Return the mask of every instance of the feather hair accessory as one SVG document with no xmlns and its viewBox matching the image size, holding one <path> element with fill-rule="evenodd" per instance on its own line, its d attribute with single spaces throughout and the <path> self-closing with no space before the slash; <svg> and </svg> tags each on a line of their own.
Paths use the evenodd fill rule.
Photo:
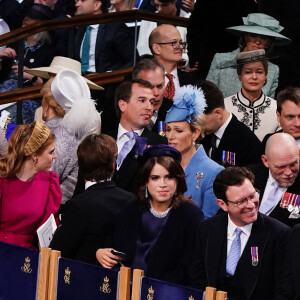
<svg viewBox="0 0 300 300">
<path fill-rule="evenodd" d="M 205 98 L 202 89 L 192 85 L 183 86 L 176 90 L 174 98 L 174 104 L 167 113 L 166 119 L 165 121 L 166 123 L 178 121 L 186 121 L 190 123 L 197 121 L 198 115 L 202 114 L 207 106 Z"/>
</svg>

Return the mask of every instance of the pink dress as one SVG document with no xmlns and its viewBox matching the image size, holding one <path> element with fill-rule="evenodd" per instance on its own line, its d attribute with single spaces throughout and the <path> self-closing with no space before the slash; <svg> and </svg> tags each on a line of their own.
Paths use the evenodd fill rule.
<svg viewBox="0 0 300 300">
<path fill-rule="evenodd" d="M 36 238 L 36 232 L 39 226 L 43 224 L 49 217 L 52 213 L 55 215 L 60 207 L 62 194 L 61 193 L 58 176 L 55 172 L 49 171 L 51 172 L 41 172 L 37 173 L 32 181 L 23 182 L 16 177 L 8 178 L 0 178 L 0 241 L 35 249 L 37 248 Z"/>
</svg>

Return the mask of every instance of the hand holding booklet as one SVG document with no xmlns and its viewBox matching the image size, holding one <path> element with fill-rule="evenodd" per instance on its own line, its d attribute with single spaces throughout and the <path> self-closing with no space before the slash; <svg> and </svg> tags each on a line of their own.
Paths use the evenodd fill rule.
<svg viewBox="0 0 300 300">
<path fill-rule="evenodd" d="M 40 245 L 40 247 L 48 247 L 52 239 L 54 234 L 57 227 L 54 216 L 55 215 L 51 214 L 47 221 L 38 228 L 37 233 Z"/>
</svg>

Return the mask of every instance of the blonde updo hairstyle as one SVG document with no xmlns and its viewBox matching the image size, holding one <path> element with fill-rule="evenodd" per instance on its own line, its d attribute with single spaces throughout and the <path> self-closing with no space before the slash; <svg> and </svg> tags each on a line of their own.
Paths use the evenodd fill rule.
<svg viewBox="0 0 300 300">
<path fill-rule="evenodd" d="M 42 101 L 49 105 L 52 109 L 53 108 L 57 116 L 63 118 L 66 113 L 64 109 L 60 106 L 54 98 L 51 91 L 51 85 L 55 77 L 51 77 L 44 85 L 42 89 L 41 88 L 41 93 L 43 97 L 43 99 Z"/>
<path fill-rule="evenodd" d="M 198 129 L 199 129 L 201 133 L 195 142 L 196 144 L 200 144 L 205 135 L 204 131 L 206 123 L 206 118 L 204 114 L 201 114 L 197 116 L 197 121 L 189 123 L 191 131 L 194 132 Z"/>
<path fill-rule="evenodd" d="M 52 143 L 55 139 L 54 135 L 47 126 L 38 121 L 34 121 L 33 123 L 25 125 L 20 125 L 16 127 L 9 140 L 7 155 L 0 159 L 0 177 L 4 178 L 11 177 L 17 174 L 20 170 L 24 162 L 33 155 L 40 155 L 44 152 L 45 148 Z"/>
</svg>

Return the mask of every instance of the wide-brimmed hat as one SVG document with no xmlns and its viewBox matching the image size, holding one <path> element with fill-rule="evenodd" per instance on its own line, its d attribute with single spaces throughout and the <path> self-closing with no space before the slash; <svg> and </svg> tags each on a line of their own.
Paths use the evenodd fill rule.
<svg viewBox="0 0 300 300">
<path fill-rule="evenodd" d="M 51 85 L 51 91 L 54 98 L 61 107 L 67 112 L 72 108 L 73 103 L 78 100 L 87 99 L 91 98 L 90 90 L 87 84 L 82 77 L 78 73 L 71 70 L 61 70 L 56 76 L 53 81 Z"/>
<path fill-rule="evenodd" d="M 42 78 L 49 79 L 49 73 L 57 74 L 59 72 L 63 70 L 72 70 L 81 75 L 81 63 L 73 59 L 61 56 L 58 56 L 54 57 L 49 67 L 43 67 L 35 68 L 24 70 L 26 72 L 35 76 L 41 77 Z M 84 77 L 83 78 L 87 83 L 91 89 L 99 90 L 103 90 L 103 87 L 100 86 L 89 80 Z"/>
<path fill-rule="evenodd" d="M 261 13 L 251 13 L 246 17 L 242 17 L 244 25 L 229 27 L 225 28 L 230 32 L 236 35 L 240 35 L 243 33 L 251 33 L 268 36 L 275 38 L 274 43 L 283 45 L 288 44 L 292 42 L 290 39 L 279 33 L 284 29 L 279 23 L 276 19 L 268 15 Z"/>
<path fill-rule="evenodd" d="M 152 157 L 163 156 L 168 156 L 173 158 L 179 162 L 181 162 L 182 157 L 181 156 L 180 152 L 176 149 L 175 148 L 168 145 L 160 144 L 162 145 L 154 145 L 144 150 L 142 158 L 144 162 L 150 158 Z"/>
<path fill-rule="evenodd" d="M 176 90 L 173 101 L 173 106 L 169 110 L 166 115 L 165 123 L 184 121 L 191 123 L 197 121 L 198 115 L 203 113 L 206 107 L 206 101 L 202 89 L 195 86 L 190 85 L 186 85 L 181 87 Z"/>
<path fill-rule="evenodd" d="M 33 4 L 29 9 L 26 15 L 26 17 L 30 18 L 34 20 L 44 21 L 53 19 L 55 15 L 54 14 L 53 10 L 49 7 L 45 5 L 39 4 Z"/>
</svg>

